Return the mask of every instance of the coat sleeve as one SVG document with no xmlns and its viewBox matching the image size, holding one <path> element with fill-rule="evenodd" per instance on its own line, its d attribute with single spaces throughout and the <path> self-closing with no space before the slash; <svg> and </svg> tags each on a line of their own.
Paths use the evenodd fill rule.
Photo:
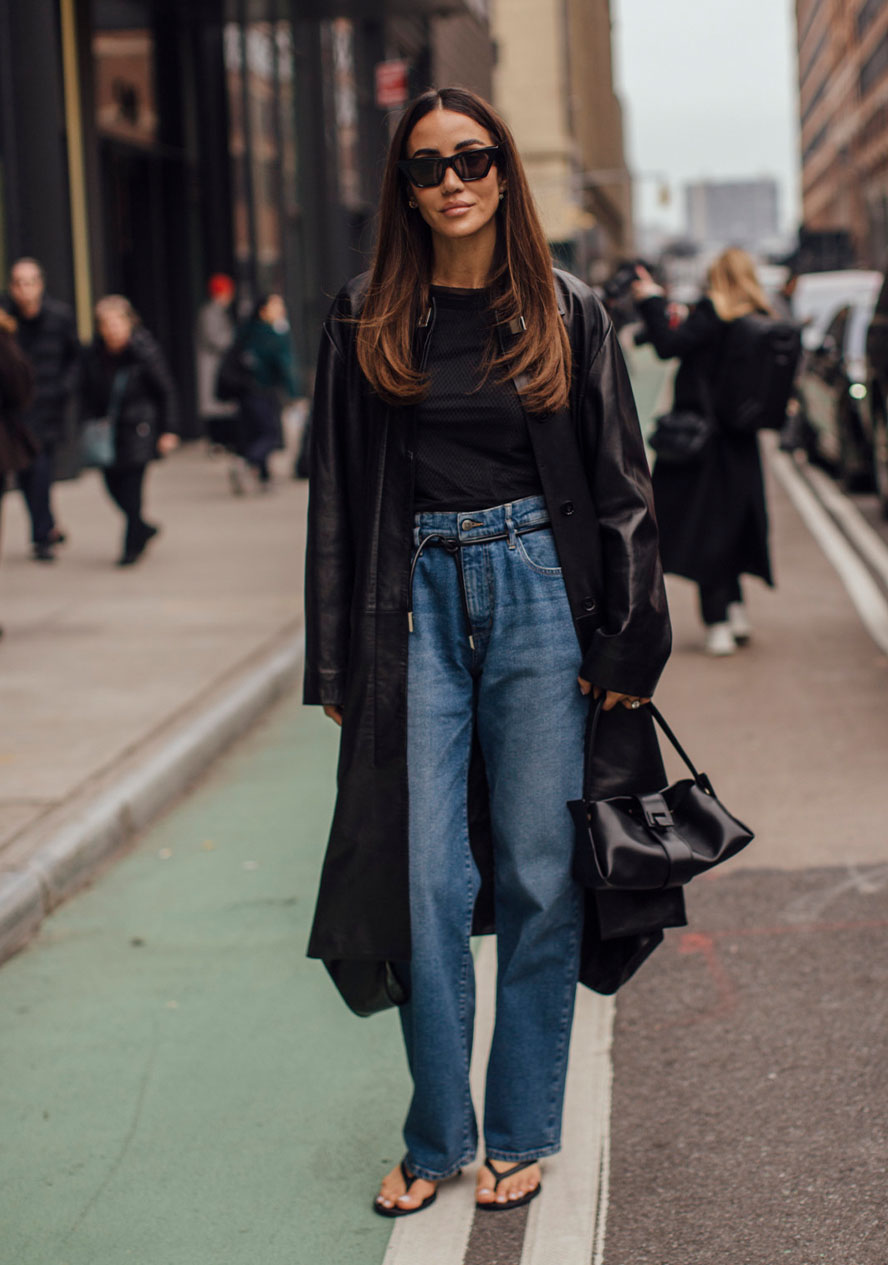
<svg viewBox="0 0 888 1265">
<path fill-rule="evenodd" d="M 346 364 L 328 319 L 322 333 L 314 395 L 310 455 L 309 499 L 305 589 L 306 649 L 303 698 L 306 704 L 342 705 L 344 701 L 350 638 L 350 618 L 355 569 L 345 442 L 348 401 Z"/>
<path fill-rule="evenodd" d="M 581 413 L 584 452 L 601 534 L 604 617 L 583 658 L 581 675 L 596 686 L 645 697 L 652 694 L 671 650 L 671 629 L 660 560 L 649 468 L 626 366 L 614 329 L 610 327 L 590 368 Z"/>
<path fill-rule="evenodd" d="M 64 381 L 65 394 L 66 398 L 74 393 L 77 387 L 81 362 L 81 345 L 74 319 L 72 314 L 67 323 L 66 338 L 66 365 Z"/>
<path fill-rule="evenodd" d="M 660 296 L 653 296 L 640 303 L 639 308 L 653 347 L 660 359 L 682 358 L 712 342 L 718 336 L 719 320 L 709 299 L 700 302 L 685 320 L 673 328 L 670 323 L 666 300 Z"/>
<path fill-rule="evenodd" d="M 142 362 L 151 393 L 155 396 L 158 404 L 158 425 L 159 433 L 178 433 L 178 413 L 176 388 L 160 347 L 154 339 L 145 337 Z"/>
</svg>

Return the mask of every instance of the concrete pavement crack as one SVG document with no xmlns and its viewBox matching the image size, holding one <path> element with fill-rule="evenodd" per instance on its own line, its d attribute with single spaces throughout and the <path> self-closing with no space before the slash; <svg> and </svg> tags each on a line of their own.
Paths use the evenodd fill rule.
<svg viewBox="0 0 888 1265">
<path fill-rule="evenodd" d="M 159 1034 L 155 1024 L 155 1034 L 141 1078 L 136 1096 L 132 1118 L 121 1145 L 105 1176 L 72 1224 L 65 1238 L 66 1243 L 72 1239 L 92 1209 L 99 1200 L 121 1167 L 138 1129 L 141 1118 L 148 1086 L 152 1076 L 159 1043 Z"/>
</svg>

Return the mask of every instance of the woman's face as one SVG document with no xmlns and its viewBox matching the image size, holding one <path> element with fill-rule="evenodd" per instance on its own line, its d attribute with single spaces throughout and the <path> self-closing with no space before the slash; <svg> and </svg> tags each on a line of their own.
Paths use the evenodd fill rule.
<svg viewBox="0 0 888 1265">
<path fill-rule="evenodd" d="M 260 311 L 259 315 L 262 320 L 273 326 L 286 322 L 287 317 L 285 304 L 281 296 L 274 294 L 269 297 L 265 305 Z"/>
<path fill-rule="evenodd" d="M 495 217 L 505 182 L 494 164 L 482 180 L 462 182 L 452 167 L 447 167 L 442 183 L 437 187 L 419 188 L 408 184 L 409 193 L 418 205 L 418 212 L 436 235 L 449 239 L 465 239 L 485 230 L 495 232 Z M 465 150 L 490 146 L 497 143 L 486 129 L 468 116 L 448 110 L 433 109 L 414 126 L 407 140 L 406 157 L 448 157 Z"/>
<path fill-rule="evenodd" d="M 109 309 L 100 315 L 97 322 L 99 334 L 109 352 L 115 354 L 123 350 L 129 343 L 132 333 L 132 322 L 123 310 Z"/>
</svg>

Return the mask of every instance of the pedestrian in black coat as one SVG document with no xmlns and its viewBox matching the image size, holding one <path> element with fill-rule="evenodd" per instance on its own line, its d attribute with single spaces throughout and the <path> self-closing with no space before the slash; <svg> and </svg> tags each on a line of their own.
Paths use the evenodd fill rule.
<svg viewBox="0 0 888 1265">
<path fill-rule="evenodd" d="M 176 392 L 161 349 L 150 333 L 141 325 L 128 299 L 110 294 L 96 304 L 96 338 L 84 354 L 81 389 L 81 419 L 110 417 L 114 424 L 115 463 L 103 471 L 107 491 L 127 519 L 120 566 L 131 566 L 140 558 L 148 542 L 159 532 L 159 526 L 145 522 L 142 516 L 143 483 L 147 465 L 157 457 L 168 454 L 178 446 Z"/>
<path fill-rule="evenodd" d="M 756 434 L 740 434 L 720 427 L 715 407 L 730 321 L 754 312 L 769 314 L 771 310 L 756 277 L 753 261 L 744 251 L 734 248 L 724 252 L 710 268 L 707 294 L 679 324 L 672 324 L 663 292 L 642 267 L 632 290 L 651 342 L 661 359 L 679 358 L 673 408 L 712 416 L 717 427 L 700 460 L 683 466 L 656 461 L 652 478 L 664 571 L 688 578 L 699 585 L 700 609 L 706 630 L 705 651 L 716 656 L 731 654 L 752 635 L 743 599 L 740 576 L 749 573 L 773 585 L 768 539 L 768 519 L 759 446 Z"/>
<path fill-rule="evenodd" d="M 375 270 L 344 287 L 324 326 L 316 378 L 307 557 L 305 697 L 342 726 L 337 801 L 308 952 L 324 960 L 345 998 L 360 1014 L 398 1003 L 416 1089 L 405 1129 L 409 1154 L 385 1180 L 374 1208 L 385 1216 L 406 1215 L 430 1204 L 437 1184 L 472 1157 L 475 1118 L 467 1104 L 467 1048 L 472 1018 L 470 931 L 497 931 L 499 956 L 498 1041 L 488 1071 L 487 1157 L 476 1198 L 480 1208 L 526 1203 L 539 1188 L 538 1158 L 558 1150 L 564 1063 L 577 978 L 603 992 L 614 992 L 662 938 L 662 927 L 684 921 L 680 894 L 618 903 L 584 898 L 570 876 L 573 841 L 564 786 L 581 787 L 587 691 L 607 691 L 607 738 L 592 774 L 592 793 L 660 787 L 665 779 L 646 706 L 669 652 L 670 636 L 646 459 L 620 345 L 594 293 L 575 278 L 553 270 L 514 142 L 502 119 L 473 93 L 451 89 L 425 94 L 407 108 L 393 141 L 384 180 Z M 428 945 L 440 932 L 448 947 L 440 957 Z M 539 768 L 550 769 L 552 786 L 540 787 Z M 518 840 L 531 850 L 517 860 Z"/>
<path fill-rule="evenodd" d="M 20 418 L 30 432 L 35 448 L 34 458 L 17 474 L 17 482 L 25 498 L 31 521 L 33 556 L 38 562 L 54 561 L 54 546 L 64 543 L 65 533 L 57 526 L 51 505 L 51 490 L 55 450 L 63 435 L 66 407 L 75 387 L 80 348 L 72 313 L 68 307 L 45 293 L 45 279 L 42 267 L 35 259 L 21 258 L 13 266 L 10 273 L 9 293 L 3 304 L 16 321 L 16 338 L 33 369 L 35 384 L 31 402 Z"/>
<path fill-rule="evenodd" d="M 35 447 L 31 434 L 21 422 L 21 415 L 30 402 L 33 390 L 33 370 L 15 340 L 15 320 L 0 308 L 0 501 L 6 488 L 7 477 L 20 471 L 34 461 Z"/>
</svg>

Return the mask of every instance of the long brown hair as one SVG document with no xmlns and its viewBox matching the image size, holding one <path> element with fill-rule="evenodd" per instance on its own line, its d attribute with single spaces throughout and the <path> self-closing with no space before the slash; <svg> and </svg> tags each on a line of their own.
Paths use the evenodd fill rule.
<svg viewBox="0 0 888 1265">
<path fill-rule="evenodd" d="M 754 261 L 748 253 L 738 247 L 731 247 L 722 252 L 708 269 L 708 293 L 719 317 L 729 322 L 757 311 L 772 315 L 773 311 L 757 277 Z"/>
<path fill-rule="evenodd" d="M 530 413 L 549 414 L 567 405 L 571 364 L 569 340 L 558 312 L 550 254 L 511 131 L 489 104 L 469 90 L 452 87 L 423 93 L 408 106 L 393 137 L 382 182 L 377 240 L 369 287 L 358 321 L 357 350 L 360 367 L 377 394 L 395 404 L 414 404 L 425 396 L 428 378 L 413 365 L 413 336 L 418 322 L 428 307 L 433 258 L 432 232 L 419 214 L 408 208 L 409 191 L 396 165 L 406 155 L 407 140 L 419 120 L 434 109 L 444 109 L 467 116 L 484 127 L 500 150 L 498 173 L 507 180 L 506 194 L 497 211 L 498 232 L 491 286 L 491 308 L 497 324 L 508 324 L 523 316 L 523 327 L 503 353 L 494 337 L 486 352 L 482 367 L 486 373 L 498 372 L 503 383 L 523 375 L 522 398 Z"/>
</svg>

